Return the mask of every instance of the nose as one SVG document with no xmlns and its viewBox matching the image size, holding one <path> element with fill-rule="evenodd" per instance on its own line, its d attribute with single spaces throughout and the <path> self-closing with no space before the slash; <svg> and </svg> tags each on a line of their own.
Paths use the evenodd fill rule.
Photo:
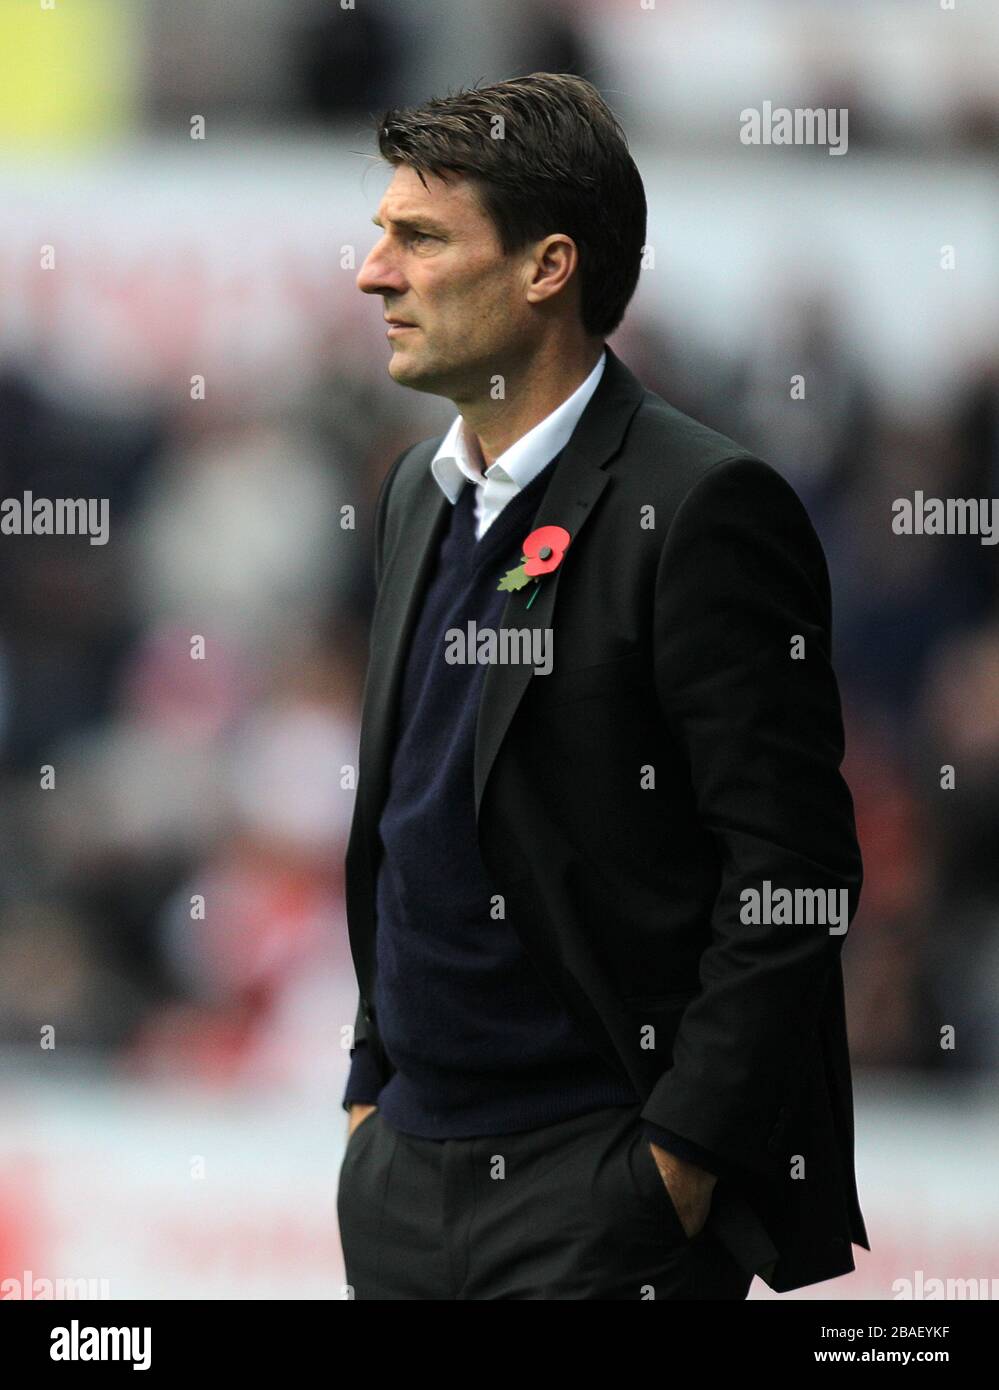
<svg viewBox="0 0 999 1390">
<path fill-rule="evenodd" d="M 360 291 L 370 294 L 381 294 L 388 293 L 400 295 L 406 291 L 407 283 L 398 268 L 392 264 L 386 244 L 387 238 L 383 238 L 371 249 L 356 278 L 356 286 Z"/>
</svg>

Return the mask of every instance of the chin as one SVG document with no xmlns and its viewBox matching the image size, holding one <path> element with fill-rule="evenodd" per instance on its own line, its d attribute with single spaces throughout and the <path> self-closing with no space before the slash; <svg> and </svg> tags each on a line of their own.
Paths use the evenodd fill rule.
<svg viewBox="0 0 999 1390">
<path fill-rule="evenodd" d="M 396 383 L 420 390 L 435 391 L 437 384 L 437 378 L 433 372 L 421 367 L 417 361 L 407 358 L 406 354 L 395 351 L 388 364 L 388 372 Z"/>
</svg>

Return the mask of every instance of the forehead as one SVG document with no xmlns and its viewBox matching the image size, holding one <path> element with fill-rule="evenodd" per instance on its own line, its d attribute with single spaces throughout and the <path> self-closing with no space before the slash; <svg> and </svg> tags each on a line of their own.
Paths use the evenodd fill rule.
<svg viewBox="0 0 999 1390">
<path fill-rule="evenodd" d="M 383 196 L 377 215 L 383 224 L 389 221 L 412 221 L 423 216 L 448 226 L 492 226 L 481 205 L 473 183 L 466 178 L 451 174 L 445 179 L 429 173 L 425 174 L 426 187 L 415 170 L 407 166 L 398 166 Z"/>
</svg>

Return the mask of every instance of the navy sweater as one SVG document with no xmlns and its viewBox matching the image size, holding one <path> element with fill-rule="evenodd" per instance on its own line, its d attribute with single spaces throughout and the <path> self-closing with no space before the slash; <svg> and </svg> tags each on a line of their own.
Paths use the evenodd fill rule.
<svg viewBox="0 0 999 1390">
<path fill-rule="evenodd" d="M 475 538 L 474 485 L 465 484 L 454 506 L 412 639 L 404 675 L 389 790 L 378 827 L 382 846 L 376 885 L 376 968 L 373 1003 L 380 1036 L 396 1070 L 383 1088 L 366 1044 L 355 1047 L 343 1104 L 376 1103 L 387 1122 L 401 1132 L 436 1139 L 510 1133 L 560 1121 L 604 1106 L 633 1105 L 640 1099 L 630 1082 L 594 1051 L 524 952 L 517 932 L 495 909 L 498 891 L 490 881 L 477 844 L 473 778 L 475 725 L 486 664 L 449 664 L 444 658 L 447 631 L 474 621 L 478 629 L 499 629 L 508 594 L 496 588 L 503 573 L 520 562 L 522 547 L 557 460 L 552 460 L 499 514 L 479 541 Z M 704 1149 L 643 1120 L 647 1137 L 718 1174 L 727 1167 Z"/>
</svg>

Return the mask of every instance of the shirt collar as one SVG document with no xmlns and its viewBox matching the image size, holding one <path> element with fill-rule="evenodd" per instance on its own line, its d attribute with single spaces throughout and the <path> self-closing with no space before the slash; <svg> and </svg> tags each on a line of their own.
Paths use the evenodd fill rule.
<svg viewBox="0 0 999 1390">
<path fill-rule="evenodd" d="M 455 504 L 467 479 L 481 487 L 487 481 L 497 480 L 513 484 L 515 491 L 520 491 L 564 448 L 598 385 L 607 360 L 604 348 L 592 371 L 580 386 L 552 412 L 506 450 L 481 474 L 481 453 L 475 440 L 470 449 L 462 415 L 457 415 L 430 463 L 431 473 L 449 500 Z"/>
</svg>

